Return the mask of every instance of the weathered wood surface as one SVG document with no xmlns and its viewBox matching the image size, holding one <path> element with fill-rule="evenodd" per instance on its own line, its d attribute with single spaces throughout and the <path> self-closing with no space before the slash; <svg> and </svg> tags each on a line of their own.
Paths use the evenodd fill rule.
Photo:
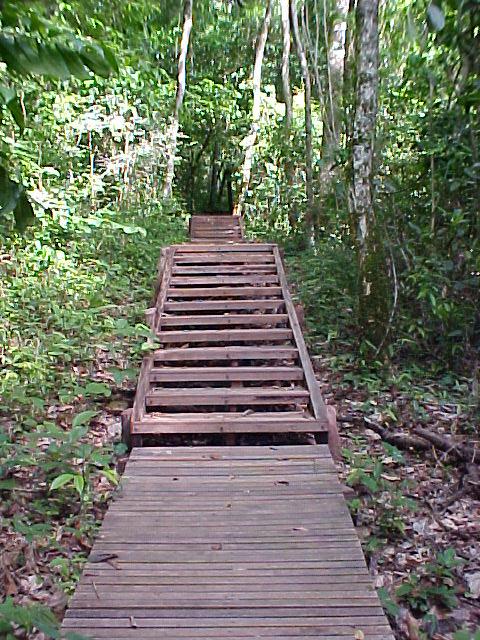
<svg viewBox="0 0 480 640">
<path fill-rule="evenodd" d="M 215 214 L 215 215 L 193 215 L 190 222 L 190 235 L 192 243 L 211 242 L 217 242 L 222 243 L 231 241 L 236 242 L 242 241 L 243 235 L 242 222 L 238 216 L 233 216 L 228 214 L 224 215 Z"/>
<path fill-rule="evenodd" d="M 206 239 L 195 244 L 175 245 L 163 251 L 162 272 L 158 274 L 156 307 L 148 310 L 148 321 L 160 344 L 141 371 L 132 422 L 132 434 L 138 436 L 183 433 L 243 433 L 274 433 L 297 432 L 316 433 L 318 441 L 325 442 L 332 423 L 319 392 L 285 276 L 277 246 L 269 243 L 224 242 L 222 232 L 230 227 L 225 215 L 202 220 L 195 216 L 191 225 L 191 233 L 207 227 L 212 234 L 219 230 L 218 243 Z M 275 416 L 271 420 L 257 412 L 259 407 Z M 218 418 L 222 408 L 228 412 L 229 416 Z M 254 412 L 257 426 L 250 416 Z"/>
<path fill-rule="evenodd" d="M 145 448 L 132 450 L 117 498 L 109 510 L 64 621 L 64 631 L 75 631 L 95 639 L 228 639 L 263 638 L 291 640 L 300 638 L 394 640 L 372 585 L 327 446 L 241 447 Z"/>
<path fill-rule="evenodd" d="M 237 640 L 264 638 L 275 640 L 297 640 L 301 638 L 394 640 L 371 581 L 327 445 L 289 446 L 159 447 L 133 448 L 116 500 L 111 504 L 62 627 L 94 639 Z M 167 434 L 226 434 L 227 441 L 236 433 L 314 433 L 318 441 L 328 442 L 334 453 L 338 450 L 333 409 L 323 404 L 276 245 L 244 243 L 241 224 L 224 216 L 196 216 L 191 223 L 192 244 L 169 247 L 161 252 L 153 307 L 147 311 L 147 322 L 161 344 L 142 363 L 134 406 L 124 418 L 128 438 L 134 442 Z"/>
</svg>

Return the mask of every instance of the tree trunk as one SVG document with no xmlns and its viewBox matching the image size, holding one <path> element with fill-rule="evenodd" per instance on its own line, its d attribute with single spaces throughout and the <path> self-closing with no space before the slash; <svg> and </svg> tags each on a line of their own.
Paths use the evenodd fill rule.
<svg viewBox="0 0 480 640">
<path fill-rule="evenodd" d="M 372 180 L 378 98 L 378 75 L 379 55 L 378 10 L 379 0 L 358 0 L 356 13 L 357 27 L 357 71 L 355 112 L 353 126 L 352 165 L 351 171 L 350 202 L 351 212 L 357 224 L 357 251 L 359 271 L 359 318 L 364 337 L 374 345 L 381 345 L 389 318 L 389 290 L 384 249 L 375 219 Z"/>
<path fill-rule="evenodd" d="M 347 21 L 349 6 L 349 0 L 335 0 L 335 17 L 330 34 L 328 33 L 326 12 L 327 8 L 326 0 L 324 0 L 324 26 L 325 42 L 327 49 L 327 60 L 329 91 L 330 117 L 329 129 L 332 137 L 330 143 L 332 147 L 338 147 L 341 127 L 341 115 L 342 93 L 344 74 L 345 48 L 346 39 Z"/>
<path fill-rule="evenodd" d="M 167 138 L 167 145 L 166 154 L 167 162 L 166 173 L 163 190 L 163 196 L 167 198 L 171 197 L 172 191 L 175 167 L 175 158 L 176 154 L 180 112 L 182 108 L 186 85 L 186 61 L 192 24 L 193 0 L 185 0 L 184 5 L 184 18 L 182 36 L 178 61 L 178 68 L 176 98 L 174 111 Z"/>
<path fill-rule="evenodd" d="M 323 219 L 319 220 L 319 224 L 327 225 L 327 220 L 325 214 L 328 208 L 327 201 L 332 189 L 332 184 L 337 174 L 336 167 L 337 158 L 340 146 L 341 118 L 342 110 L 342 92 L 344 77 L 345 43 L 346 25 L 348 6 L 348 0 L 336 0 L 334 5 L 335 17 L 330 30 L 328 25 L 327 2 L 323 0 L 323 30 L 327 59 L 327 82 L 328 104 L 323 113 L 322 164 L 318 179 L 319 197 L 321 202 L 320 206 L 323 211 Z"/>
<path fill-rule="evenodd" d="M 345 145 L 347 149 L 350 147 L 352 131 L 352 125 L 353 103 L 352 89 L 356 75 L 354 61 L 355 45 L 354 22 L 354 16 L 356 9 L 356 0 L 349 0 L 347 19 L 347 25 L 345 37 L 345 49 L 342 96 L 345 140 Z"/>
<path fill-rule="evenodd" d="M 311 230 L 313 218 L 314 201 L 313 180 L 313 161 L 312 138 L 311 96 L 311 82 L 307 59 L 304 45 L 301 38 L 299 30 L 296 0 L 290 0 L 290 9 L 292 29 L 294 37 L 298 57 L 300 64 L 304 86 L 305 100 L 305 166 L 306 188 L 307 205 L 308 211 L 305 219 L 307 231 Z"/>
<path fill-rule="evenodd" d="M 285 151 L 284 155 L 285 187 L 280 186 L 281 199 L 282 203 L 286 206 L 289 222 L 292 229 L 296 228 L 296 219 L 292 209 L 290 196 L 294 181 L 294 169 L 289 148 L 293 117 L 293 107 L 289 68 L 290 60 L 291 41 L 289 0 L 280 0 L 283 41 L 281 73 L 283 96 L 285 104 L 285 118 L 284 122 L 285 128 Z"/>
<path fill-rule="evenodd" d="M 219 170 L 218 164 L 220 157 L 220 146 L 217 140 L 215 140 L 211 158 L 210 181 L 209 206 L 209 211 L 211 212 L 215 211 L 217 200 L 218 192 Z"/>
<path fill-rule="evenodd" d="M 238 201 L 234 210 L 234 214 L 242 216 L 245 203 L 250 183 L 252 165 L 253 163 L 254 151 L 258 133 L 261 108 L 261 82 L 263 58 L 271 19 L 272 7 L 272 0 L 267 0 L 267 4 L 264 18 L 256 44 L 255 57 L 253 76 L 253 100 L 251 126 L 250 133 L 245 142 L 245 154 L 242 172 L 242 181 Z"/>
<path fill-rule="evenodd" d="M 291 43 L 289 7 L 289 0 L 280 0 L 282 25 L 283 43 L 281 75 L 282 80 L 283 96 L 286 106 L 285 119 L 285 129 L 289 135 L 292 124 L 292 94 L 290 84 L 289 63 Z"/>
</svg>

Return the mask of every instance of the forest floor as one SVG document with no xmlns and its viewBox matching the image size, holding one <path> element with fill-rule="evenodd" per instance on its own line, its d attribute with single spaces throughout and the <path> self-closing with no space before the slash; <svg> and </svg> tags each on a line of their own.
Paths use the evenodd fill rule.
<svg viewBox="0 0 480 640">
<path fill-rule="evenodd" d="M 480 636 L 480 479 L 478 463 L 458 459 L 453 449 L 447 452 L 416 436 L 415 429 L 422 428 L 448 442 L 478 446 L 478 407 L 472 395 L 471 381 L 456 372 L 432 367 L 427 354 L 420 360 L 391 362 L 383 367 L 367 367 L 355 348 L 355 335 L 348 332 L 349 300 L 338 290 L 336 296 L 329 290 L 329 282 L 317 285 L 318 291 L 311 291 L 311 259 L 298 254 L 290 258 L 290 280 L 296 288 L 297 300 L 304 305 L 307 338 L 323 395 L 327 403 L 335 406 L 344 449 L 344 461 L 338 466 L 342 477 L 352 492 L 347 499 L 377 588 L 397 637 L 403 640 L 478 640 Z"/>
<path fill-rule="evenodd" d="M 71 286 L 82 293 L 78 304 L 63 310 L 62 328 L 49 326 L 51 310 L 32 303 L 35 298 L 34 282 L 19 305 L 30 313 L 11 319 L 13 335 L 17 326 L 38 339 L 38 354 L 50 352 L 46 378 L 34 368 L 28 369 L 32 392 L 26 399 L 12 394 L 3 401 L 0 438 L 0 545 L 3 551 L 0 563 L 0 598 L 0 633 L 14 630 L 15 637 L 39 640 L 56 636 L 54 619 L 35 605 L 44 605 L 61 619 L 115 487 L 114 467 L 122 472 L 122 450 L 118 446 L 121 411 L 132 403 L 145 328 L 141 323 L 160 246 L 181 239 L 180 225 L 172 223 L 143 242 L 142 260 L 136 263 L 113 242 L 111 255 L 94 267 L 106 270 L 105 287 L 93 301 L 92 288 L 78 278 Z M 476 408 L 470 402 L 468 380 L 450 372 L 433 375 L 426 366 L 404 362 L 381 370 L 366 367 L 357 357 L 353 338 L 343 339 L 340 325 L 349 314 L 347 299 L 331 297 L 331 281 L 312 272 L 308 257 L 300 254 L 288 260 L 289 277 L 305 307 L 307 337 L 324 397 L 337 408 L 346 459 L 339 466 L 345 484 L 352 488 L 348 500 L 375 582 L 399 640 L 472 640 L 480 627 L 480 489 L 475 467 L 428 445 L 422 450 L 396 447 L 384 441 L 379 433 L 411 435 L 412 428 L 419 426 L 462 442 L 473 439 Z M 20 293 L 25 291 L 21 270 L 12 248 L 11 258 L 3 257 L 6 272 Z M 30 342 L 16 342 L 18 362 L 30 361 Z M 50 292 L 52 300 L 62 304 L 62 287 Z M 87 339 L 93 348 L 82 354 L 79 345 Z M 59 356 L 59 332 L 65 337 L 64 352 Z M 95 307 L 92 320 L 85 315 L 88 305 Z M 50 274 L 52 281 L 66 276 L 60 271 Z M 12 299 L 12 309 L 16 312 L 20 300 Z M 132 252 L 140 240 L 132 239 Z M 73 356 L 66 358 L 67 346 Z"/>
</svg>

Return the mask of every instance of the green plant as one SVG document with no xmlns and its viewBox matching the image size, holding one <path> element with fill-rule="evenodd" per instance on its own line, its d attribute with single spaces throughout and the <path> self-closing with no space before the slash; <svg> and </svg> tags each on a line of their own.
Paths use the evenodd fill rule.
<svg viewBox="0 0 480 640">
<path fill-rule="evenodd" d="M 19 606 L 15 605 L 12 598 L 8 597 L 3 603 L 0 603 L 0 633 L 5 640 L 13 640 L 17 637 L 16 632 L 19 630 L 29 633 L 35 630 L 41 631 L 46 637 L 55 640 L 89 640 L 86 637 L 79 634 L 70 632 L 65 634 L 61 633 L 58 621 L 53 614 L 47 607 L 40 605 Z"/>
<path fill-rule="evenodd" d="M 455 577 L 453 573 L 454 568 L 462 565 L 464 561 L 457 557 L 454 549 L 450 548 L 438 553 L 434 560 L 425 564 L 420 574 L 412 574 L 396 591 L 396 595 L 399 600 L 406 601 L 415 610 L 426 613 L 434 603 L 449 609 L 454 608 L 458 602 L 455 592 Z"/>
<path fill-rule="evenodd" d="M 363 506 L 367 505 L 375 514 L 372 524 L 378 537 L 372 536 L 366 548 L 367 552 L 372 552 L 381 544 L 380 539 L 393 539 L 399 536 L 404 532 L 406 516 L 416 508 L 415 501 L 404 495 L 408 485 L 404 482 L 393 482 L 388 479 L 384 464 L 381 459 L 367 454 L 357 454 L 347 449 L 343 452 L 349 466 L 349 472 L 347 476 L 347 484 L 359 490 L 360 496 L 350 501 L 349 505 L 353 513 L 357 516 L 361 514 Z M 398 465 L 404 464 L 404 458 L 402 454 L 397 448 L 387 444 L 385 448 L 392 460 Z"/>
</svg>

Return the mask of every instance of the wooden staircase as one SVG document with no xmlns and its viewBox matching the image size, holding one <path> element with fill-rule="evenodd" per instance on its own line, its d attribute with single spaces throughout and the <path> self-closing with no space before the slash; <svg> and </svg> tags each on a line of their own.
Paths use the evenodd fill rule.
<svg viewBox="0 0 480 640">
<path fill-rule="evenodd" d="M 162 250 L 154 305 L 146 315 L 161 347 L 143 360 L 133 411 L 126 412 L 123 423 L 124 438 L 133 447 L 117 498 L 111 505 L 64 620 L 63 632 L 75 632 L 97 640 L 241 640 L 250 639 L 395 640 L 373 586 L 342 492 L 330 451 L 340 454 L 333 410 L 322 401 L 287 284 L 277 245 L 225 241 L 224 231 L 233 228 L 225 224 L 216 236 L 209 216 L 199 225 L 190 225 L 195 242 Z M 232 441 L 237 433 L 280 434 L 310 433 L 320 444 L 236 446 Z M 226 434 L 227 446 L 140 446 L 165 434 Z"/>
<path fill-rule="evenodd" d="M 327 442 L 330 428 L 330 444 L 338 450 L 333 411 L 329 413 L 321 397 L 289 290 L 279 250 L 275 244 L 223 243 L 218 245 L 202 244 L 173 246 L 163 250 L 155 306 L 147 312 L 148 323 L 162 346 L 143 362 L 130 428 L 133 445 L 140 446 L 142 436 L 177 433 L 317 433 L 319 442 Z"/>
</svg>

